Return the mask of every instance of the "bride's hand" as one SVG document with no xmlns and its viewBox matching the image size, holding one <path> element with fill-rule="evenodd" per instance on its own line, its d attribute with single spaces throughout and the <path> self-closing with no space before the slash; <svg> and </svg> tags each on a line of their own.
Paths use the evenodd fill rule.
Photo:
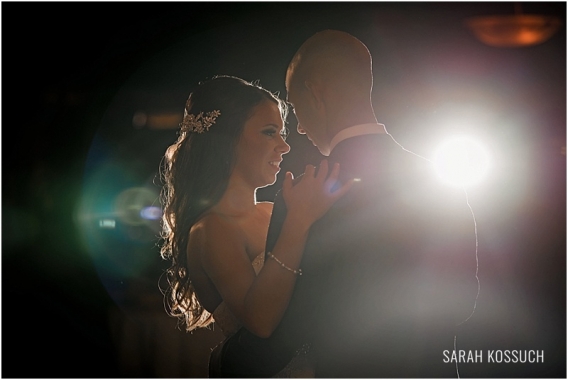
<svg viewBox="0 0 568 380">
<path fill-rule="evenodd" d="M 305 223 L 309 226 L 325 214 L 336 201 L 349 191 L 354 181 L 350 180 L 335 190 L 331 191 L 334 186 L 337 182 L 340 168 L 338 163 L 334 164 L 331 172 L 328 177 L 328 164 L 327 160 L 323 160 L 316 175 L 316 168 L 312 165 L 307 165 L 304 173 L 300 180 L 297 184 L 293 184 L 293 174 L 287 171 L 282 190 L 284 200 L 288 210 L 288 215 L 297 219 L 297 221 Z"/>
</svg>

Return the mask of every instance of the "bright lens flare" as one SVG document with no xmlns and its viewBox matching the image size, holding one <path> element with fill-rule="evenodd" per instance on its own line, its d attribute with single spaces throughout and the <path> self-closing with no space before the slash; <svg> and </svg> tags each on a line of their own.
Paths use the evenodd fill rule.
<svg viewBox="0 0 568 380">
<path fill-rule="evenodd" d="M 434 155 L 434 163 L 435 169 L 438 175 L 442 180 L 450 185 L 458 187 L 469 187 L 477 184 L 486 176 L 489 166 L 489 157 L 485 148 L 473 139 L 466 137 L 456 137 L 446 141 L 439 146 Z"/>
</svg>

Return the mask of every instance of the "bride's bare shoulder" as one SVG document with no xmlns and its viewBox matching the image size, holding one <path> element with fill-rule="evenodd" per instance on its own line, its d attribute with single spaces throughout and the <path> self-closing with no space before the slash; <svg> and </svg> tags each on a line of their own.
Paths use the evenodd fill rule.
<svg viewBox="0 0 568 380">
<path fill-rule="evenodd" d="M 242 255 L 246 256 L 245 245 L 246 247 L 246 237 L 241 229 L 233 219 L 216 213 L 210 213 L 197 221 L 192 227 L 189 235 L 188 250 L 195 258 L 199 257 L 203 266 L 210 268 L 216 268 L 224 260 L 230 261 Z"/>
<path fill-rule="evenodd" d="M 191 228 L 190 233 L 193 237 L 206 238 L 210 238 L 222 234 L 226 236 L 230 236 L 240 230 L 234 220 L 217 213 L 212 212 L 203 216 L 196 222 L 195 222 Z"/>
</svg>

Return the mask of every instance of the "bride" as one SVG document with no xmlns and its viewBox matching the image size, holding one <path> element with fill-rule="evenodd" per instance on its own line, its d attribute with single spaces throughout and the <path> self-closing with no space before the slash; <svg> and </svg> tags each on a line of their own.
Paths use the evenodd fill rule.
<svg viewBox="0 0 568 380">
<path fill-rule="evenodd" d="M 328 211 L 333 203 L 349 190 L 352 181 L 333 192 L 329 192 L 339 175 L 339 167 L 328 168 L 326 160 L 317 169 L 309 164 L 299 182 L 294 180 L 291 172 L 286 173 L 282 189 L 288 213 L 278 240 L 272 252 L 263 252 L 273 205 L 269 202 L 256 202 L 256 189 L 275 183 L 284 154 L 289 152 L 284 124 L 287 114 L 286 103 L 262 87 L 235 77 L 219 76 L 200 84 L 189 97 L 177 141 L 166 150 L 161 169 L 163 182 L 162 199 L 164 206 L 161 257 L 172 262 L 167 272 L 168 288 L 163 292 L 168 315 L 180 318 L 188 331 L 215 323 L 227 338 L 242 326 L 259 337 L 269 337 L 279 323 L 291 297 L 296 279 L 301 273 L 300 262 L 310 226 Z M 210 360 L 210 376 L 216 376 L 215 362 Z M 293 377 L 295 372 L 289 368 L 284 376 Z M 212 357 L 221 349 L 220 344 L 213 352 Z M 306 377 L 306 372 L 296 372 L 299 376 Z"/>
</svg>

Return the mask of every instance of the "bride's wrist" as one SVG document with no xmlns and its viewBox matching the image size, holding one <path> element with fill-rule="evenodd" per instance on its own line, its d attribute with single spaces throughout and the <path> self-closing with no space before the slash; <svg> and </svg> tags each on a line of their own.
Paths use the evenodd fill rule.
<svg viewBox="0 0 568 380">
<path fill-rule="evenodd" d="M 292 211 L 287 213 L 285 222 L 288 222 L 290 227 L 294 228 L 297 233 L 307 233 L 314 222 L 301 213 Z"/>
</svg>

